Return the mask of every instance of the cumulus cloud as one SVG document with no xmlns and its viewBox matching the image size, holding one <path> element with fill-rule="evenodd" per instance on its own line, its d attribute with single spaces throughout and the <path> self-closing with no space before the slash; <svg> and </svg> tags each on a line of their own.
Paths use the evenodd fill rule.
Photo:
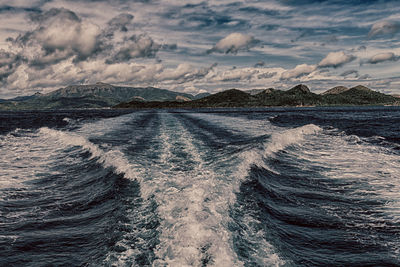
<svg viewBox="0 0 400 267">
<path fill-rule="evenodd" d="M 400 31 L 400 24 L 395 22 L 389 21 L 381 21 L 372 25 L 371 29 L 368 35 L 370 38 L 377 36 L 382 35 L 394 34 Z"/>
<path fill-rule="evenodd" d="M 255 74 L 259 73 L 259 71 L 255 69 L 251 68 L 246 68 L 240 69 L 236 68 L 234 69 L 220 72 L 216 73 L 216 74 L 213 78 L 214 81 L 229 82 L 250 81 L 248 80 L 252 79 Z"/>
<path fill-rule="evenodd" d="M 14 72 L 20 63 L 20 58 L 16 54 L 0 49 L 0 82 L 1 82 Z"/>
<path fill-rule="evenodd" d="M 19 35 L 16 39 L 11 39 L 12 42 L 22 48 L 21 52 L 31 66 L 44 67 L 50 64 L 56 64 L 61 61 L 73 57 L 75 62 L 90 59 L 94 59 L 97 57 L 104 58 L 107 63 L 112 63 L 128 61 L 135 58 L 148 57 L 154 57 L 162 45 L 155 43 L 151 37 L 144 33 L 134 34 L 128 31 L 127 27 L 131 22 L 134 16 L 126 13 L 120 14 L 110 20 L 103 29 L 96 25 L 88 21 L 81 19 L 78 15 L 71 11 L 63 8 L 53 8 L 48 11 L 30 16 L 31 21 L 37 25 L 35 29 Z"/>
<path fill-rule="evenodd" d="M 98 38 L 101 32 L 98 26 L 87 21 L 83 21 L 72 11 L 62 8 L 58 9 L 54 8 L 41 14 L 36 14 L 30 17 L 34 23 L 38 23 L 36 29 L 18 37 L 16 41 L 23 45 L 40 45 L 45 52 L 45 55 L 66 51 L 65 55 L 68 56 L 75 55 L 80 59 L 84 59 L 91 55 L 95 51 L 98 44 Z"/>
<path fill-rule="evenodd" d="M 346 54 L 342 51 L 338 51 L 340 52 L 331 52 L 323 59 L 321 61 L 318 65 L 320 67 L 332 67 L 336 68 L 344 65 L 345 64 L 350 62 L 356 59 L 356 57 L 352 55 Z"/>
<path fill-rule="evenodd" d="M 374 64 L 375 64 L 387 61 L 396 61 L 400 59 L 400 56 L 396 56 L 394 53 L 390 52 L 385 52 L 387 53 L 380 53 L 373 56 L 367 60 L 367 63 Z"/>
<path fill-rule="evenodd" d="M 143 32 L 137 33 L 129 26 L 134 17 L 127 13 L 120 14 L 108 21 L 102 29 L 97 25 L 81 18 L 73 11 L 63 8 L 53 8 L 47 11 L 32 13 L 29 17 L 32 27 L 14 38 L 7 38 L 10 45 L 8 50 L 0 50 L 0 85 L 16 92 L 20 90 L 35 90 L 55 86 L 59 87 L 71 83 L 81 83 L 101 81 L 122 82 L 137 81 L 147 83 L 151 80 L 158 82 L 156 76 L 164 71 L 164 67 L 159 64 L 149 64 L 145 65 L 131 64 L 132 59 L 154 57 L 160 49 L 169 50 L 176 49 L 176 45 L 158 44 L 149 36 Z M 200 70 L 191 77 L 202 75 Z M 99 80 L 91 80 L 95 77 Z M 126 62 L 130 64 L 120 64 Z"/>
<path fill-rule="evenodd" d="M 129 61 L 134 58 L 145 57 L 154 57 L 157 52 L 161 46 L 153 41 L 150 37 L 144 34 L 139 35 L 133 35 L 128 38 L 124 38 L 123 40 L 116 49 L 116 51 L 113 56 L 105 61 L 109 64 L 119 62 Z"/>
<path fill-rule="evenodd" d="M 175 83 L 183 83 L 200 79 L 206 76 L 216 65 L 216 63 L 215 63 L 209 67 L 205 68 L 202 68 L 198 69 L 187 63 L 182 63 L 178 65 L 176 69 L 165 69 L 154 77 L 156 80 L 161 81 L 172 81 Z"/>
<path fill-rule="evenodd" d="M 297 65 L 294 69 L 288 70 L 282 73 L 281 76 L 281 80 L 286 80 L 296 78 L 298 78 L 302 76 L 307 75 L 311 73 L 316 70 L 317 66 L 313 65 L 301 64 L 302 65 Z"/>
<path fill-rule="evenodd" d="M 241 50 L 247 50 L 255 45 L 258 41 L 252 36 L 239 33 L 232 33 L 227 36 L 216 43 L 216 45 L 208 52 L 215 52 L 226 53 L 226 54 L 230 53 L 234 53 L 234 54 Z"/>
<path fill-rule="evenodd" d="M 127 32 L 128 31 L 127 26 L 130 24 L 134 17 L 133 15 L 126 13 L 122 13 L 111 19 L 108 23 L 110 30 L 118 30 L 123 32 Z"/>
</svg>

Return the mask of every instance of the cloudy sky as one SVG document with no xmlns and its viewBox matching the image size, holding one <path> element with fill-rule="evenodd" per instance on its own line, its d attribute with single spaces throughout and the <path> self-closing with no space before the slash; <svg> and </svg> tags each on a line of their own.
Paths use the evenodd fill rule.
<svg viewBox="0 0 400 267">
<path fill-rule="evenodd" d="M 274 0 L 268 1 L 248 0 L 242 1 L 220 0 L 207 1 L 149 0 L 62 0 L 0 0 L 0 98 L 7 98 L 39 92 L 45 93 L 72 84 L 86 84 L 99 82 L 135 86 L 152 86 L 196 94 L 203 91 L 214 92 L 230 88 L 248 89 L 273 87 L 279 89 L 287 89 L 291 86 L 300 83 L 307 84 L 311 90 L 318 93 L 337 85 L 350 86 L 362 84 L 385 93 L 400 93 L 400 6 L 397 1 L 371 0 L 330 0 Z"/>
</svg>

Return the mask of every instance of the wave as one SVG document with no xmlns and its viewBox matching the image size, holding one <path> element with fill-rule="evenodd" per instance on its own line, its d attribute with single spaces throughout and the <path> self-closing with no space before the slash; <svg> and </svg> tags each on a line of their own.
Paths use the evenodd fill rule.
<svg viewBox="0 0 400 267">
<path fill-rule="evenodd" d="M 133 167 L 120 150 L 116 149 L 112 149 L 108 151 L 104 151 L 98 146 L 94 144 L 84 137 L 70 132 L 65 132 L 48 128 L 47 127 L 43 127 L 39 129 L 39 133 L 46 136 L 47 138 L 51 138 L 52 140 L 65 148 L 65 146 L 79 146 L 91 153 L 91 159 L 94 158 L 106 168 L 112 167 L 116 172 L 116 173 L 121 174 L 128 179 L 132 179 L 140 181 L 141 177 L 137 170 Z"/>
<path fill-rule="evenodd" d="M 0 189 L 11 188 L 22 188 L 26 187 L 26 181 L 32 180 L 36 179 L 35 174 L 41 173 L 47 171 L 47 166 L 54 161 L 55 154 L 53 150 L 49 148 L 46 144 L 36 139 L 39 137 L 33 132 L 29 130 L 16 129 L 13 131 L 0 137 L 0 146 L 1 150 L 0 157 Z"/>
<path fill-rule="evenodd" d="M 106 198 L 109 219 L 101 220 L 101 225 L 111 225 L 109 230 L 112 240 L 96 251 L 103 254 L 91 262 L 119 266 L 135 265 L 172 266 L 277 266 L 301 263 L 342 262 L 324 254 L 324 249 L 330 253 L 335 252 L 334 243 L 349 245 L 349 255 L 356 257 L 367 251 L 366 246 L 374 245 L 380 249 L 384 241 L 394 257 L 399 257 L 399 243 L 386 237 L 386 232 L 395 231 L 400 219 L 398 193 L 400 189 L 399 176 L 400 162 L 397 155 L 387 148 L 372 144 L 367 138 L 309 124 L 289 129 L 272 125 L 261 115 L 256 120 L 239 118 L 234 115 L 147 113 L 139 113 L 79 125 L 73 129 L 57 130 L 44 127 L 37 131 L 17 132 L 0 137 L 0 146 L 5 153 L 0 156 L 0 176 L 8 177 L 3 185 L 0 177 L 0 186 L 30 187 L 33 183 L 38 188 L 59 179 L 66 181 L 75 176 L 74 188 L 81 188 L 89 198 L 77 201 L 73 192 L 74 199 L 62 205 L 87 209 L 86 203 L 93 203 L 101 210 Z M 12 170 L 3 170 L 12 164 L 27 182 L 11 185 Z M 385 137 L 374 136 L 369 138 L 381 143 Z M 45 189 L 29 192 L 40 196 Z M 93 221 L 92 231 L 99 221 L 90 215 Z M 44 180 L 32 183 L 29 179 Z M 54 175 L 46 178 L 43 173 Z M 378 234 L 382 242 L 372 234 Z"/>
<path fill-rule="evenodd" d="M 123 205 L 124 214 L 122 219 L 115 218 L 112 220 L 117 220 L 117 230 L 114 234 L 118 236 L 114 241 L 116 243 L 110 242 L 111 247 L 109 248 L 104 256 L 103 264 L 122 266 L 133 264 L 146 265 L 150 263 L 154 257 L 153 253 L 154 247 L 157 243 L 158 234 L 155 226 L 159 224 L 152 198 L 154 188 L 149 187 L 144 183 L 145 171 L 143 167 L 128 160 L 123 151 L 122 147 L 116 147 L 106 150 L 91 142 L 85 137 L 75 133 L 67 132 L 46 128 L 42 128 L 38 131 L 43 137 L 56 143 L 59 147 L 65 151 L 74 147 L 78 147 L 90 153 L 88 161 L 94 161 L 101 165 L 105 169 L 111 168 L 115 174 L 119 174 L 129 181 L 138 182 L 138 186 L 121 181 L 122 185 L 115 185 L 113 191 L 119 190 L 117 198 L 122 203 L 115 203 L 118 205 Z M 139 194 L 134 193 L 137 186 Z"/>
<path fill-rule="evenodd" d="M 277 241 L 289 253 L 294 253 L 289 257 L 298 263 L 308 261 L 302 248 L 290 248 L 303 239 L 308 245 L 304 249 L 315 249 L 312 244 L 319 244 L 320 249 L 334 250 L 337 244 L 349 244 L 348 256 L 343 255 L 343 264 L 353 265 L 356 255 L 366 263 L 379 262 L 382 253 L 377 250 L 390 254 L 385 260 L 386 264 L 396 262 L 399 257 L 400 246 L 398 242 L 394 242 L 391 233 L 398 231 L 398 224 L 400 220 L 400 200 L 399 196 L 400 186 L 399 177 L 400 161 L 397 154 L 385 147 L 375 145 L 355 135 L 348 135 L 335 129 L 331 130 L 324 130 L 314 125 L 308 125 L 273 134 L 266 146 L 264 160 L 256 164 L 257 167 L 251 170 L 251 176 L 255 181 L 250 190 L 260 191 L 252 197 L 242 196 L 249 202 L 256 202 L 258 207 L 266 211 L 259 215 L 260 221 L 268 223 L 268 227 L 276 231 L 271 235 L 279 237 Z M 338 259 L 321 251 L 315 255 L 311 255 L 317 263 L 329 262 L 333 265 L 340 265 Z M 324 239 L 333 239 L 330 241 L 323 240 L 311 230 L 317 228 L 325 232 Z M 375 247 L 375 251 L 370 251 L 371 246 Z M 287 235 L 297 237 L 292 240 Z M 349 233 L 358 237 L 354 239 Z M 370 254 L 369 259 L 363 256 Z"/>
<path fill-rule="evenodd" d="M 278 132 L 272 134 L 268 142 L 265 147 L 264 155 L 268 157 L 273 155 L 275 153 L 282 150 L 291 145 L 297 144 L 301 142 L 305 139 L 307 135 L 313 135 L 319 133 L 323 129 L 316 125 L 312 124 L 308 124 L 303 126 Z"/>
</svg>

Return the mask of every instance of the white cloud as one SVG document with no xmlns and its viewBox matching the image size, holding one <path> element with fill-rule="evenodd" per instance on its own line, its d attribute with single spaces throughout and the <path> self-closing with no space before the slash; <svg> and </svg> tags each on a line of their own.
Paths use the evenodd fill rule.
<svg viewBox="0 0 400 267">
<path fill-rule="evenodd" d="M 294 69 L 288 70 L 286 71 L 281 74 L 281 79 L 284 80 L 295 78 L 298 78 L 302 76 L 307 75 L 311 73 L 316 70 L 317 66 L 313 65 L 301 64 L 302 65 L 297 65 Z"/>
<path fill-rule="evenodd" d="M 387 61 L 397 61 L 400 57 L 395 55 L 394 53 L 390 52 L 385 52 L 387 53 L 382 53 L 376 54 L 367 60 L 368 63 L 375 64 Z"/>
<path fill-rule="evenodd" d="M 368 35 L 370 37 L 374 37 L 379 35 L 394 34 L 400 30 L 400 25 L 397 23 L 390 21 L 381 21 L 372 25 L 371 29 Z"/>
<path fill-rule="evenodd" d="M 216 44 L 210 51 L 210 52 L 215 51 L 225 53 L 236 53 L 240 50 L 247 50 L 257 42 L 257 40 L 253 37 L 252 36 L 239 33 L 232 33 L 227 36 L 216 43 Z"/>
<path fill-rule="evenodd" d="M 248 81 L 252 79 L 255 74 L 259 73 L 258 69 L 252 68 L 243 68 L 239 69 L 236 69 L 218 72 L 214 77 L 213 80 L 216 81 L 223 82 L 232 81 L 236 82 L 243 81 Z"/>
<path fill-rule="evenodd" d="M 205 77 L 216 65 L 214 64 L 207 68 L 196 68 L 191 65 L 187 63 L 181 63 L 175 69 L 173 68 L 165 69 L 153 78 L 160 82 L 163 81 L 170 81 L 176 83 L 183 83 L 200 79 Z"/>
<path fill-rule="evenodd" d="M 76 52 L 80 56 L 86 57 L 92 54 L 96 47 L 97 39 L 100 33 L 100 28 L 96 25 L 86 21 L 83 21 L 76 16 L 75 13 L 65 9 L 51 9 L 51 10 L 39 16 L 33 18 L 33 21 L 40 22 L 37 28 L 31 35 L 26 37 L 33 39 L 43 46 L 43 48 L 53 51 L 54 50 L 70 50 Z"/>
<path fill-rule="evenodd" d="M 320 67 L 335 67 L 333 68 L 339 67 L 354 60 L 356 57 L 352 55 L 345 54 L 343 51 L 338 51 L 340 52 L 331 52 L 323 59 L 321 61 L 318 65 Z"/>
</svg>

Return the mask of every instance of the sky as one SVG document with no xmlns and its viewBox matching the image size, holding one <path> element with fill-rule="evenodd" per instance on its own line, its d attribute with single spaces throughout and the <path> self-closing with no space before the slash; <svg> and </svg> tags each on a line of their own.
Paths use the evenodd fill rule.
<svg viewBox="0 0 400 267">
<path fill-rule="evenodd" d="M 353 86 L 361 84 L 383 93 L 400 94 L 400 6 L 398 1 L 370 0 L 329 0 L 270 0 L 266 1 L 250 0 L 239 1 L 223 0 L 199 1 L 153 0 L 0 0 L 0 98 L 8 98 L 40 92 L 45 93 L 74 84 L 90 84 L 98 82 L 139 87 L 150 86 L 194 94 L 205 92 L 212 93 L 231 88 L 250 89 L 274 88 L 285 90 L 299 83 L 307 84 L 312 92 L 319 93 L 336 86 Z"/>
</svg>

